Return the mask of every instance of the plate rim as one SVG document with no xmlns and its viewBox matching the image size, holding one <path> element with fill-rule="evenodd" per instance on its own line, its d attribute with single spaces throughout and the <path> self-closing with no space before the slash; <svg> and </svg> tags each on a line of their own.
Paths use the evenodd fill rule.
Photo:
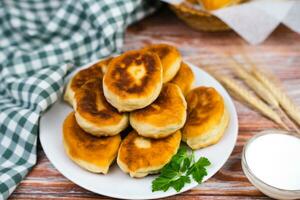
<svg viewBox="0 0 300 200">
<path fill-rule="evenodd" d="M 217 171 L 211 174 L 206 180 L 199 184 L 195 182 L 190 183 L 187 187 L 184 187 L 181 191 L 177 192 L 175 190 L 170 193 L 161 193 L 161 195 L 155 195 L 152 197 L 125 197 L 120 194 L 102 191 L 96 191 L 93 189 L 87 187 L 72 177 L 70 177 L 60 170 L 60 169 L 50 158 L 48 151 L 45 151 L 45 146 L 43 137 L 42 130 L 42 124 L 45 112 L 43 114 L 39 122 L 39 139 L 44 152 L 50 162 L 60 174 L 78 186 L 83 188 L 94 193 L 108 197 L 116 198 L 121 199 L 154 199 L 163 198 L 176 195 L 190 190 L 206 181 L 213 176 L 223 167 L 230 157 L 233 151 L 237 141 L 238 135 L 238 131 L 239 127 L 237 111 L 232 98 L 230 95 L 220 82 L 207 72 L 199 67 L 189 62 L 183 61 L 187 64 L 192 68 L 195 68 L 210 78 L 219 85 L 220 88 L 225 91 L 227 98 L 228 96 L 229 104 L 232 104 L 233 113 L 231 113 L 231 117 L 230 121 L 235 121 L 236 123 L 233 128 L 234 128 L 234 144 L 231 148 L 227 157 L 224 162 Z M 80 70 L 90 66 L 97 62 L 98 62 L 106 58 L 103 58 L 89 63 L 78 68 L 71 73 L 66 77 L 65 82 L 67 82 L 73 74 Z M 58 99 L 47 111 L 51 109 L 54 105 L 58 103 L 59 99 Z M 62 94 L 57 98 L 62 98 L 63 92 Z"/>
</svg>

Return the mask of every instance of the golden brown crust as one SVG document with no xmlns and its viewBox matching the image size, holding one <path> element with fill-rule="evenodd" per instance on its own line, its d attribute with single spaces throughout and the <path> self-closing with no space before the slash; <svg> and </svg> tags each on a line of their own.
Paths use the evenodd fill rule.
<svg viewBox="0 0 300 200">
<path fill-rule="evenodd" d="M 110 125 L 115 123 L 121 120 L 124 114 L 117 111 L 117 109 L 110 105 L 106 100 L 103 94 L 102 79 L 94 79 L 85 83 L 78 91 L 75 96 L 76 102 L 76 112 L 78 112 L 84 117 L 90 121 L 94 123 L 99 123 L 103 125 Z"/>
<path fill-rule="evenodd" d="M 179 86 L 182 91 L 185 97 L 187 94 L 191 89 L 194 83 L 195 79 L 194 73 L 193 72 L 189 66 L 186 63 L 182 62 L 179 70 L 176 75 L 170 82 L 175 84 Z"/>
<path fill-rule="evenodd" d="M 146 52 L 138 51 L 130 51 L 112 60 L 109 66 L 106 77 L 104 82 L 108 85 L 109 89 L 121 96 L 133 95 L 137 96 L 147 92 L 147 88 L 151 88 L 151 81 L 160 81 L 161 68 L 159 60 L 155 55 Z M 137 73 L 141 73 L 137 70 L 140 70 L 142 74 L 140 79 L 134 72 L 135 70 L 134 67 L 139 69 L 136 69 Z"/>
<path fill-rule="evenodd" d="M 225 107 L 223 99 L 215 89 L 211 87 L 199 87 L 194 89 L 189 92 L 186 98 L 187 104 L 187 114 L 188 114 L 187 118 L 186 123 L 183 129 L 183 138 L 189 138 L 198 137 L 199 135 L 204 134 L 219 124 L 222 118 L 225 111 Z"/>
<path fill-rule="evenodd" d="M 162 85 L 162 68 L 161 63 L 159 57 L 155 54 L 149 52 L 138 50 L 140 51 L 135 50 L 133 51 L 129 51 L 113 59 L 110 63 L 107 71 L 105 75 L 103 80 L 104 90 L 104 94 L 108 101 L 119 110 L 131 110 L 143 107 L 150 104 L 157 97 Z"/>
<path fill-rule="evenodd" d="M 142 109 L 137 110 L 130 113 L 130 122 L 134 129 L 136 129 L 139 134 L 145 136 L 145 137 L 158 138 L 166 137 L 182 127 L 184 125 L 186 118 L 186 102 L 184 97 L 181 91 L 177 85 L 170 83 L 166 83 L 163 87 L 161 92 L 159 96 L 153 103 L 146 107 Z"/>
<path fill-rule="evenodd" d="M 180 130 L 171 135 L 165 138 L 161 139 L 151 139 L 140 136 L 133 129 L 122 142 L 119 149 L 118 158 L 118 164 L 122 166 L 123 170 L 130 173 L 134 176 L 135 173 L 147 173 L 143 175 L 161 169 L 164 165 L 168 163 L 172 157 L 177 151 L 180 144 L 181 136 Z"/>
<path fill-rule="evenodd" d="M 116 157 L 117 153 L 121 140 L 120 135 L 117 135 L 109 137 L 101 137 L 101 138 L 93 136 L 87 133 L 80 128 L 76 122 L 74 112 L 71 112 L 67 117 L 64 122 L 63 127 L 63 137 L 66 150 L 69 157 L 74 161 L 78 163 L 86 163 L 89 165 L 94 166 L 94 170 L 95 169 L 99 168 L 101 173 L 101 169 L 106 169 Z M 80 165 L 84 168 L 85 166 Z"/>
<path fill-rule="evenodd" d="M 107 67 L 108 64 L 112 58 L 109 58 L 98 62 L 91 66 L 85 69 L 81 70 L 74 75 L 69 82 L 66 88 L 66 90 L 64 96 L 64 100 L 71 104 L 73 107 L 74 102 L 74 98 L 75 94 L 80 87 L 89 80 L 96 78 L 102 78 L 103 76 L 104 71 Z"/>
<path fill-rule="evenodd" d="M 102 78 L 103 76 L 103 68 L 107 66 L 112 58 L 107 58 L 109 59 L 106 59 L 96 63 L 90 67 L 87 68 L 80 71 L 72 78 L 71 89 L 75 91 L 78 89 L 85 83 L 89 80 L 93 79 L 94 78 Z"/>
<path fill-rule="evenodd" d="M 186 142 L 190 148 L 191 147 L 193 149 L 197 149 L 204 148 L 211 145 L 215 144 L 219 142 L 223 136 L 224 132 L 225 132 L 228 125 L 230 119 L 229 116 L 227 109 L 225 109 L 225 111 L 219 123 L 213 127 L 212 127 L 207 131 L 200 134 L 196 137 L 187 137 L 184 134 L 182 140 Z"/>
<path fill-rule="evenodd" d="M 173 46 L 165 44 L 154 44 L 144 47 L 144 50 L 152 52 L 157 54 L 159 57 L 161 61 L 163 69 L 163 77 L 164 83 L 170 81 L 176 74 L 179 69 L 180 65 L 182 59 L 180 54 L 178 50 Z"/>
<path fill-rule="evenodd" d="M 86 131 L 92 134 L 100 136 L 101 135 L 113 135 L 117 134 L 127 127 L 128 121 L 127 114 L 119 112 L 107 102 L 103 94 L 102 79 L 96 78 L 86 82 L 82 87 L 78 89 L 75 95 L 75 103 L 76 117 L 77 121 L 82 128 Z M 80 115 L 80 119 L 83 121 L 79 121 L 78 115 Z M 114 131 L 114 127 L 118 127 Z M 89 129 L 90 125 L 92 128 Z"/>
</svg>

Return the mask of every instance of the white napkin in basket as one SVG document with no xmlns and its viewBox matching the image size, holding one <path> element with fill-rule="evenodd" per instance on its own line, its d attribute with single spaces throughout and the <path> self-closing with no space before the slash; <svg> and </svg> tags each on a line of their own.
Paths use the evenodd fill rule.
<svg viewBox="0 0 300 200">
<path fill-rule="evenodd" d="M 242 4 L 224 8 L 216 10 L 211 13 L 218 17 L 223 21 L 242 37 L 247 41 L 252 44 L 258 44 L 264 41 L 275 29 L 281 22 L 295 32 L 300 33 L 300 0 L 252 0 Z M 182 1 L 180 0 L 162 0 L 167 2 L 176 4 Z"/>
</svg>

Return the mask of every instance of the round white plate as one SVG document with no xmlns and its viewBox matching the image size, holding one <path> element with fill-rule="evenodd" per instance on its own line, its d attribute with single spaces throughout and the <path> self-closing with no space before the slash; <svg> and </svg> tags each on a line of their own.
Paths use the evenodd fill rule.
<svg viewBox="0 0 300 200">
<path fill-rule="evenodd" d="M 120 170 L 115 162 L 112 166 L 107 175 L 97 174 L 91 173 L 81 168 L 69 159 L 65 153 L 62 141 L 62 125 L 65 118 L 72 110 L 70 106 L 63 102 L 62 97 L 43 115 L 40 121 L 40 140 L 45 153 L 48 158 L 58 171 L 59 171 L 67 178 L 76 184 L 86 189 L 99 194 L 112 197 L 126 199 L 152 199 L 165 197 L 177 194 L 177 193 L 174 189 L 170 189 L 166 192 L 151 192 L 151 182 L 157 176 L 153 175 L 144 178 L 138 179 L 131 178 Z M 210 160 L 212 164 L 208 169 L 208 175 L 204 178 L 204 182 L 211 177 L 222 167 L 229 157 L 235 145 L 238 132 L 238 122 L 236 110 L 231 98 L 221 84 L 204 71 L 193 65 L 189 64 L 193 71 L 196 77 L 196 82 L 195 86 L 210 86 L 215 88 L 223 97 L 227 108 L 230 114 L 230 123 L 223 137 L 220 142 L 212 146 L 199 150 L 195 151 L 195 155 L 197 159 L 201 156 L 205 156 Z M 187 185 L 180 191 L 182 192 L 186 191 L 198 185 L 195 181 Z M 86 67 L 91 65 L 91 64 L 84 66 Z"/>
</svg>

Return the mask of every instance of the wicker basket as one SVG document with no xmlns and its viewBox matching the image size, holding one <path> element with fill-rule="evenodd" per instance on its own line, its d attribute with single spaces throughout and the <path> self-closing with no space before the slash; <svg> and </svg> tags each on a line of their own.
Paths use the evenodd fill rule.
<svg viewBox="0 0 300 200">
<path fill-rule="evenodd" d="M 202 11 L 198 9 L 196 9 L 189 5 L 185 3 L 182 3 L 178 5 L 169 5 L 172 11 L 174 11 L 178 18 L 179 18 L 184 21 L 187 25 L 197 30 L 204 31 L 213 31 L 211 32 L 218 31 L 223 31 L 230 30 L 230 27 L 229 27 L 223 22 L 218 18 L 205 11 Z"/>
</svg>

